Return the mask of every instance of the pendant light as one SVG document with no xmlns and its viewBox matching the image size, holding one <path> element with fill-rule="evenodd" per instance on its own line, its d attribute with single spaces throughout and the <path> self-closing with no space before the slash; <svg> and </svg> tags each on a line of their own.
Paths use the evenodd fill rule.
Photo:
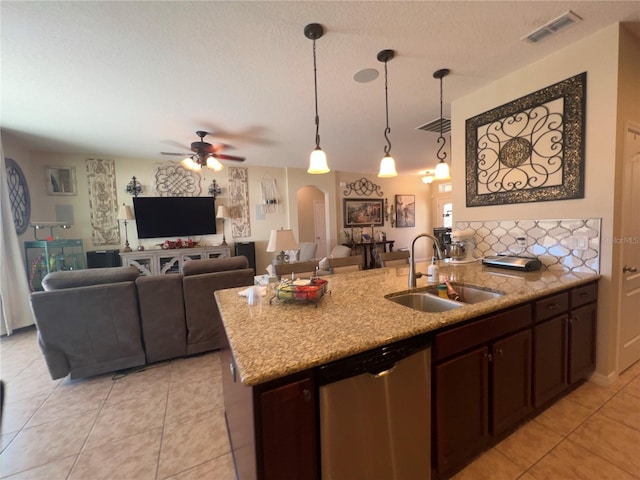
<svg viewBox="0 0 640 480">
<path fill-rule="evenodd" d="M 384 148 L 385 156 L 381 161 L 378 176 L 379 178 L 386 178 L 398 176 L 395 165 L 395 161 L 391 155 L 391 143 L 388 135 L 391 131 L 389 127 L 388 102 L 388 81 L 387 62 L 394 58 L 395 54 L 394 50 L 384 50 L 378 53 L 377 58 L 379 61 L 384 63 L 385 75 L 385 102 L 386 126 L 384 134 L 387 144 Z"/>
<path fill-rule="evenodd" d="M 444 152 L 446 141 L 443 135 L 443 108 L 442 79 L 450 73 L 450 69 L 441 69 L 434 72 L 433 77 L 440 80 L 440 135 L 437 141 L 440 146 L 436 155 L 439 160 L 435 170 L 435 180 L 448 180 L 451 178 L 449 165 L 445 162 L 446 156 L 446 152 Z"/>
<path fill-rule="evenodd" d="M 310 156 L 309 167 L 307 171 L 310 174 L 322 174 L 331 172 L 327 164 L 326 154 L 320 147 L 319 125 L 318 104 L 317 74 L 316 61 L 316 39 L 321 38 L 325 32 L 321 24 L 313 23 L 307 25 L 304 29 L 305 36 L 313 41 L 313 54 L 314 76 L 315 117 L 316 133 L 316 146 Z"/>
</svg>

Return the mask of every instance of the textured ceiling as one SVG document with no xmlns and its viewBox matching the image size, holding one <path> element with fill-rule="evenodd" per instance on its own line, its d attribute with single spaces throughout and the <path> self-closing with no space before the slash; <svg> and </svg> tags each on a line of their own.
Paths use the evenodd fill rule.
<svg viewBox="0 0 640 480">
<path fill-rule="evenodd" d="M 330 2 L 312 1 L 290 2 L 152 2 L 1 1 L 1 128 L 30 143 L 31 149 L 66 153 L 165 160 L 160 151 L 186 151 L 200 129 L 214 133 L 207 140 L 234 145 L 229 154 L 247 157 L 246 165 L 306 167 L 315 143 L 312 44 L 303 34 L 304 25 L 315 22 L 323 24 L 327 33 L 317 41 L 318 83 L 321 145 L 333 170 L 376 173 L 384 146 L 384 75 L 368 83 L 355 83 L 353 74 L 364 68 L 384 69 L 375 57 L 381 49 L 395 49 L 396 57 L 388 64 L 392 153 L 402 174 L 434 167 L 437 134 L 414 129 L 439 117 L 439 84 L 432 72 L 447 66 L 452 73 L 444 79 L 444 116 L 448 116 L 450 102 L 617 21 L 640 22 L 638 1 L 534 1 Z M 535 45 L 520 41 L 522 37 L 570 9 L 584 20 Z"/>
</svg>

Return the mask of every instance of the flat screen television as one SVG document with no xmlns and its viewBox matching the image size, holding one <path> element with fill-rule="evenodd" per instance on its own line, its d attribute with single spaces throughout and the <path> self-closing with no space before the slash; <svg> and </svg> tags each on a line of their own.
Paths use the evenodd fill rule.
<svg viewBox="0 0 640 480">
<path fill-rule="evenodd" d="M 185 237 L 210 234 L 216 234 L 215 197 L 134 197 L 133 202 L 135 221 L 139 238 Z"/>
</svg>

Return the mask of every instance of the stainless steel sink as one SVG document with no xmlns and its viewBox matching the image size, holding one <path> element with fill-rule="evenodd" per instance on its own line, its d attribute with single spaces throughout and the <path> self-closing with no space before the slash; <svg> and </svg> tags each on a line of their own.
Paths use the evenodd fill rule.
<svg viewBox="0 0 640 480">
<path fill-rule="evenodd" d="M 409 293 L 387 296 L 386 299 L 413 309 L 425 312 L 442 312 L 461 307 L 464 304 L 449 299 L 445 299 L 428 293 L 423 292 L 421 293 Z"/>
<path fill-rule="evenodd" d="M 430 286 L 423 290 L 416 292 L 397 294 L 392 294 L 385 297 L 389 300 L 413 309 L 425 312 L 442 312 L 458 308 L 467 304 L 472 304 L 504 296 L 505 292 L 467 285 L 463 285 L 452 283 L 452 285 L 460 297 L 458 301 L 443 298 L 438 296 L 436 285 Z"/>
<path fill-rule="evenodd" d="M 505 295 L 505 292 L 467 285 L 463 285 L 452 283 L 452 285 L 460 297 L 458 301 L 468 304 L 474 304 L 480 302 L 497 298 Z M 427 288 L 427 292 L 434 295 L 437 295 L 437 286 L 431 286 Z"/>
</svg>

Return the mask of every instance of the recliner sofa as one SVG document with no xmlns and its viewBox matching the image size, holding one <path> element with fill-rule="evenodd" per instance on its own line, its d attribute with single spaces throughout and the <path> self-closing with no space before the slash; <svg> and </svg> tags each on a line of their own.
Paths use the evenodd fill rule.
<svg viewBox="0 0 640 480">
<path fill-rule="evenodd" d="M 45 291 L 31 293 L 31 304 L 38 331 L 38 341 L 52 378 L 57 379 L 70 374 L 71 378 L 81 378 L 220 348 L 219 331 L 221 321 L 214 296 L 214 290 L 254 284 L 254 273 L 244 256 L 190 261 L 184 264 L 183 273 L 151 276 L 140 276 L 136 267 L 117 267 L 83 270 L 52 272 L 42 280 Z"/>
</svg>

